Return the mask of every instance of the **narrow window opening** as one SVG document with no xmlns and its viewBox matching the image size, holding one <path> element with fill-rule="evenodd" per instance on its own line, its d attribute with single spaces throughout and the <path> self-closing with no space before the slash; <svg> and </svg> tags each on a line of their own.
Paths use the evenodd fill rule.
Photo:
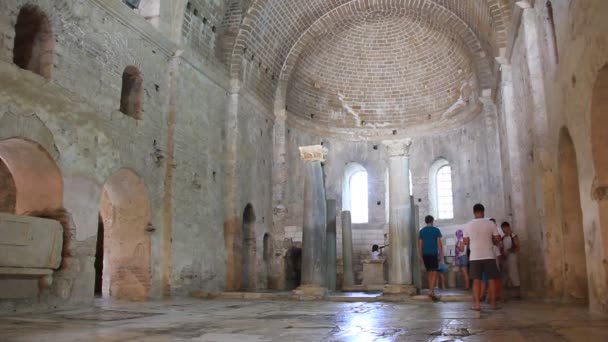
<svg viewBox="0 0 608 342">
<path fill-rule="evenodd" d="M 547 1 L 546 4 L 547 13 L 548 17 L 547 18 L 549 25 L 550 33 L 549 31 L 550 38 L 549 36 L 549 41 L 552 46 L 551 48 L 552 48 L 556 64 L 559 62 L 557 39 L 555 26 L 553 9 L 551 1 Z"/>
<path fill-rule="evenodd" d="M 143 79 L 137 67 L 133 66 L 129 66 L 124 69 L 122 80 L 122 86 L 120 106 L 120 111 L 125 114 L 139 120 L 142 118 L 143 97 Z"/>
<path fill-rule="evenodd" d="M 20 9 L 15 27 L 15 35 L 13 51 L 13 62 L 19 67 L 36 73 L 47 79 L 51 79 L 51 74 L 53 59 L 53 54 L 54 42 L 52 28 L 47 16 L 38 6 L 30 5 L 25 5 Z"/>
<path fill-rule="evenodd" d="M 453 196 L 452 189 L 451 168 L 449 165 L 445 165 L 438 170 L 436 179 L 437 199 L 438 219 L 453 219 Z"/>
<path fill-rule="evenodd" d="M 355 223 L 368 223 L 368 174 L 364 171 L 358 171 L 351 176 L 350 181 L 350 186 L 352 222 Z"/>
</svg>

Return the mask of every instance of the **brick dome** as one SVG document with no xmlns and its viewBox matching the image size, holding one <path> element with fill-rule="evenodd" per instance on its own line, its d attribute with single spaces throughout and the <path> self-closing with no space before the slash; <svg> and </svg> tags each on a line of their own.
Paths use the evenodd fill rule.
<svg viewBox="0 0 608 342">
<path fill-rule="evenodd" d="M 296 62 L 287 86 L 287 106 L 289 114 L 323 127 L 335 127 L 369 129 L 382 128 L 404 128 L 441 121 L 458 115 L 463 111 L 475 106 L 478 96 L 477 85 L 470 54 L 461 37 L 446 26 L 432 20 L 421 12 L 403 8 L 379 9 L 372 8 L 354 13 L 336 24 L 332 31 L 328 31 L 307 45 Z"/>
</svg>

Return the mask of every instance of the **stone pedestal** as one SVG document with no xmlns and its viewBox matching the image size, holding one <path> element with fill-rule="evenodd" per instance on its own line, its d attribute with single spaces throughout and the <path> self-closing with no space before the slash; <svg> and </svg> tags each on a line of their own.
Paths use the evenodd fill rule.
<svg viewBox="0 0 608 342">
<path fill-rule="evenodd" d="M 336 200 L 330 199 L 327 202 L 327 237 L 326 235 L 327 243 L 327 280 L 326 284 L 329 291 L 336 291 L 336 277 L 337 273 L 336 266 L 336 217 Z"/>
<path fill-rule="evenodd" d="M 328 150 L 319 145 L 314 146 L 300 147 L 301 158 L 304 162 L 305 171 L 304 204 L 304 212 L 302 254 L 301 286 L 293 292 L 296 294 L 306 294 L 311 293 L 318 294 L 327 292 L 326 287 L 327 264 L 326 257 L 326 245 L 327 233 L 326 228 L 327 220 L 326 203 L 323 172 L 322 171 L 321 162 L 324 161 Z"/>
<path fill-rule="evenodd" d="M 390 212 L 389 223 L 389 254 L 388 258 L 389 266 L 389 286 L 385 287 L 384 292 L 392 294 L 397 293 L 410 293 L 415 287 L 413 286 L 412 267 L 413 242 L 414 237 L 411 230 L 412 214 L 412 208 L 411 199 L 409 193 L 409 156 L 411 144 L 411 140 L 403 141 L 388 141 L 384 143 L 388 148 L 390 158 L 389 165 L 389 193 L 390 197 L 389 208 Z"/>
<path fill-rule="evenodd" d="M 384 258 L 380 259 L 367 259 L 363 260 L 363 284 L 366 290 L 383 290 L 385 284 L 384 273 L 384 269 L 385 259 Z"/>
<path fill-rule="evenodd" d="M 351 215 L 350 211 L 343 211 L 341 215 L 342 238 L 343 248 L 342 246 L 343 260 L 343 287 L 349 287 L 354 285 L 353 258 L 352 233 L 351 219 Z"/>
</svg>

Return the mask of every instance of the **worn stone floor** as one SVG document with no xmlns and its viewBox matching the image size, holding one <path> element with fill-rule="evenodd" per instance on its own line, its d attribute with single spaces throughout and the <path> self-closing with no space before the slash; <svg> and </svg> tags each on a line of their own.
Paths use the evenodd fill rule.
<svg viewBox="0 0 608 342">
<path fill-rule="evenodd" d="M 169 301 L 130 303 L 100 300 L 92 307 L 35 314 L 0 316 L 0 341 L 63 341 L 220 341 L 224 342 L 273 341 L 521 341 L 608 341 L 608 317 L 589 314 L 584 306 L 550 304 L 515 301 L 504 304 L 502 310 L 492 311 L 486 308 L 480 313 L 469 309 L 470 304 L 465 302 L 436 303 L 426 302 L 391 303 L 357 303 L 178 299 Z"/>
</svg>

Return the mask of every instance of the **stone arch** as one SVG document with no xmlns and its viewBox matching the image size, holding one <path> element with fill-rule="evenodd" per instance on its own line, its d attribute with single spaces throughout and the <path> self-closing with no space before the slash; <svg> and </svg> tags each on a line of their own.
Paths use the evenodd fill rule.
<svg viewBox="0 0 608 342">
<path fill-rule="evenodd" d="M 33 72 L 40 75 L 45 78 L 50 79 L 53 63 L 53 57 L 54 39 L 51 24 L 46 14 L 38 6 L 27 4 L 20 8 L 15 27 L 15 35 L 13 51 L 13 62 L 19 67 Z"/>
<path fill-rule="evenodd" d="M 18 138 L 11 138 L 0 141 L 0 173 L 2 177 L 0 191 L 0 202 L 4 206 L 0 210 L 18 214 L 24 214 L 30 212 L 46 212 L 63 208 L 63 180 L 60 169 L 44 148 L 33 142 Z"/>
<path fill-rule="evenodd" d="M 256 218 L 253 206 L 249 202 L 246 206 L 243 212 L 242 223 L 242 247 L 241 251 L 242 257 L 242 266 L 241 289 L 244 290 L 250 290 L 255 289 L 256 281 L 255 283 L 256 275 L 256 243 L 255 224 Z"/>
<path fill-rule="evenodd" d="M 130 65 L 124 69 L 122 77 L 122 85 L 120 105 L 120 110 L 121 112 L 138 120 L 142 119 L 143 105 L 143 79 L 139 70 L 136 66 Z"/>
<path fill-rule="evenodd" d="M 559 141 L 559 153 L 558 158 L 559 170 L 560 207 L 562 215 L 562 224 L 561 228 L 563 261 L 563 294 L 565 300 L 587 300 L 588 292 L 585 248 L 582 211 L 580 197 L 577 157 L 575 147 L 568 130 L 565 126 L 560 132 Z"/>
<path fill-rule="evenodd" d="M 101 255 L 97 254 L 97 258 L 102 258 L 102 294 L 113 298 L 131 300 L 144 300 L 148 297 L 151 285 L 150 254 L 150 239 L 146 232 L 150 219 L 150 208 L 148 192 L 143 179 L 130 169 L 123 168 L 112 174 L 103 187 L 100 203 L 100 223 L 98 239 L 103 239 Z"/>
<path fill-rule="evenodd" d="M 604 246 L 604 250 L 608 249 L 608 156 L 605 149 L 608 144 L 608 105 L 608 63 L 600 71 L 593 89 L 591 112 L 591 128 L 592 150 L 593 161 L 595 169 L 595 177 L 593 185 L 593 198 L 598 201 L 599 207 L 601 232 Z"/>
</svg>

